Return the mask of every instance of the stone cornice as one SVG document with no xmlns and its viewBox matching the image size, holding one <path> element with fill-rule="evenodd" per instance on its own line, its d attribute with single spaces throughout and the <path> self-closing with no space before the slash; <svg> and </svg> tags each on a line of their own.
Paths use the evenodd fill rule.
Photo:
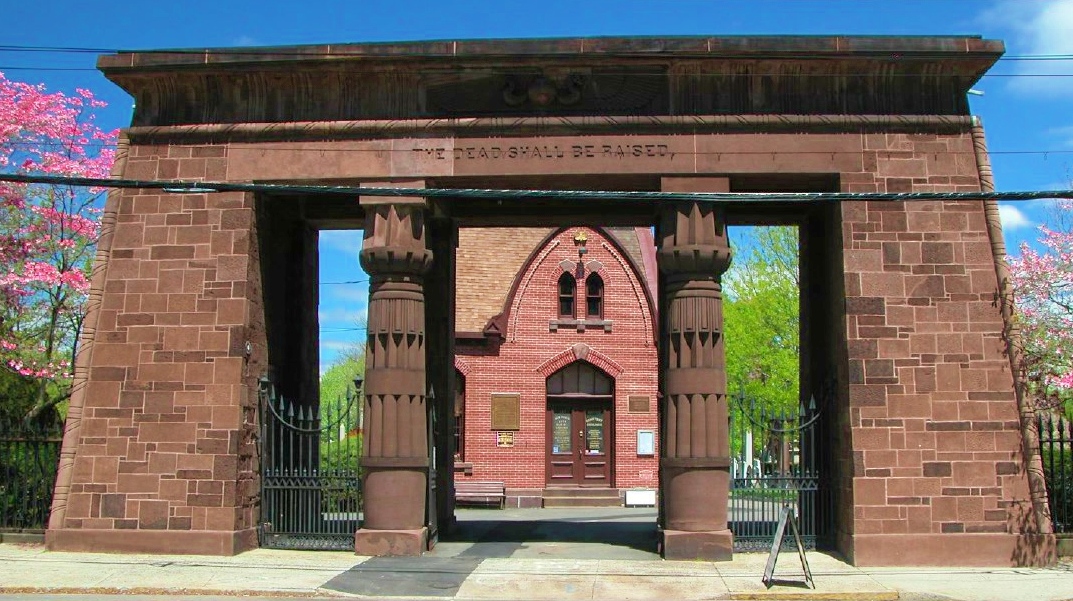
<svg viewBox="0 0 1073 601">
<path fill-rule="evenodd" d="M 727 38 L 617 38 L 541 40 L 497 40 L 133 52 L 102 56 L 98 64 L 105 75 L 135 98 L 134 126 L 480 118 L 576 117 L 586 115 L 780 115 L 866 114 L 917 115 L 968 114 L 967 91 L 1003 52 L 1002 42 L 971 37 L 735 37 Z"/>
<path fill-rule="evenodd" d="M 760 59 L 811 56 L 823 59 L 850 57 L 918 58 L 923 57 L 954 60 L 972 57 L 995 59 L 1004 52 L 1004 43 L 973 36 L 679 36 L 672 37 L 631 37 L 450 40 L 237 48 L 173 49 L 121 52 L 100 57 L 97 67 L 109 74 L 131 71 L 147 72 L 181 68 L 242 66 L 358 60 L 363 63 L 396 61 L 431 61 L 447 59 L 501 60 L 505 57 L 526 59 L 585 57 L 631 58 L 642 57 L 684 58 L 707 57 Z"/>
<path fill-rule="evenodd" d="M 591 133 L 651 133 L 790 132 L 822 131 L 830 133 L 872 131 L 894 132 L 901 131 L 919 132 L 923 129 L 945 133 L 968 132 L 973 119 L 966 115 L 689 115 L 684 116 L 500 117 L 387 120 L 363 120 L 271 123 L 204 124 L 163 126 L 136 126 L 125 129 L 125 133 L 134 143 L 321 140 L 396 138 L 408 135 L 471 136 L 487 134 L 510 135 L 567 135 Z"/>
</svg>

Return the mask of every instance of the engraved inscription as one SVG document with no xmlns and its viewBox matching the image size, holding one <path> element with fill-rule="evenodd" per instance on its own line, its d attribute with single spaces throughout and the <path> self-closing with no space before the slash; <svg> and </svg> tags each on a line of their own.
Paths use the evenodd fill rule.
<svg viewBox="0 0 1073 601">
<path fill-rule="evenodd" d="M 479 146 L 413 148 L 412 153 L 435 160 L 541 160 L 603 158 L 621 159 L 632 158 L 674 158 L 675 154 L 667 144 L 600 144 L 596 145 L 541 145 Z"/>
</svg>

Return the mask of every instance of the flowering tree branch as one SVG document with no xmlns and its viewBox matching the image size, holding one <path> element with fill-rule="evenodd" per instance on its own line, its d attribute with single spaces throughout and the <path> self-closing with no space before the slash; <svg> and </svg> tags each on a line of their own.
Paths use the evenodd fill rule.
<svg viewBox="0 0 1073 601">
<path fill-rule="evenodd" d="M 36 397 L 22 410 L 27 418 L 35 417 L 68 398 L 73 358 L 83 316 L 90 268 L 99 229 L 99 190 L 59 185 L 0 183 L 0 290 L 0 367 L 21 378 L 33 379 L 38 384 Z M 87 90 L 79 89 L 75 95 L 47 92 L 43 86 L 11 81 L 0 72 L 0 172 L 73 176 L 107 177 L 113 160 L 117 131 L 105 132 L 96 125 L 94 112 L 106 105 Z"/>
<path fill-rule="evenodd" d="M 1027 244 L 1022 244 L 1019 257 L 1010 260 L 1011 278 L 1017 309 L 1016 319 L 1022 334 L 1023 370 L 1029 390 L 1040 408 L 1064 407 L 1067 412 L 1073 413 L 1073 226 L 1073 202 L 1061 201 L 1056 204 L 1055 222 L 1057 227 L 1040 226 L 1039 242 L 1043 250 L 1037 251 Z"/>
</svg>

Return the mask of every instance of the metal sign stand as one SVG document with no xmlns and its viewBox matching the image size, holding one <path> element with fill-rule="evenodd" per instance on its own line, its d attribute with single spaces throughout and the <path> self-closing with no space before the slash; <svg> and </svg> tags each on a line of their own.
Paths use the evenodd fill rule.
<svg viewBox="0 0 1073 601">
<path fill-rule="evenodd" d="M 806 557 L 804 547 L 792 508 L 788 505 L 784 505 L 776 530 L 762 580 L 769 589 L 774 584 L 774 570 L 788 523 L 792 531 L 805 577 L 806 584 L 811 588 L 816 589 Z"/>
</svg>

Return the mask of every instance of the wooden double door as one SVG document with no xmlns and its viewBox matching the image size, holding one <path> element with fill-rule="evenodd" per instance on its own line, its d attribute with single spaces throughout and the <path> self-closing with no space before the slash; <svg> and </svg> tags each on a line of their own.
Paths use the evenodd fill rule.
<svg viewBox="0 0 1073 601">
<path fill-rule="evenodd" d="M 547 413 L 547 486 L 610 487 L 612 483 L 613 438 L 612 403 L 610 399 L 549 399 Z"/>
</svg>

